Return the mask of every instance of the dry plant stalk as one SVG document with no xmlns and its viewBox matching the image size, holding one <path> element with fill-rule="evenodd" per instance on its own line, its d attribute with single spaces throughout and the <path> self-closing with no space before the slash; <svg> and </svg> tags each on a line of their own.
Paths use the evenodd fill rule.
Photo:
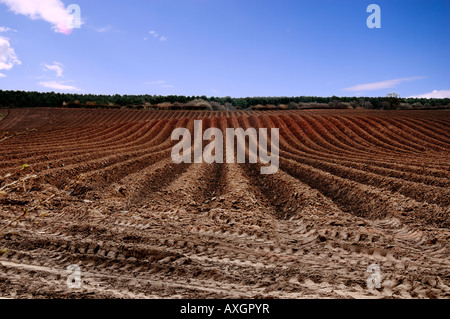
<svg viewBox="0 0 450 319">
<path fill-rule="evenodd" d="M 6 225 L 4 227 L 0 228 L 0 233 L 2 232 L 13 223 L 18 221 L 22 218 L 26 216 L 28 214 L 37 209 L 42 205 L 48 202 L 57 195 L 53 194 L 48 198 L 32 208 L 30 210 L 24 209 L 23 213 L 15 219 L 11 221 Z"/>
<path fill-rule="evenodd" d="M 12 182 L 5 185 L 0 188 L 0 195 L 5 195 L 13 190 L 12 187 L 14 186 L 18 186 L 22 185 L 25 193 L 27 192 L 27 181 L 37 178 L 37 175 L 27 175 L 27 176 L 18 180 Z M 41 201 L 36 205 L 30 209 L 24 208 L 22 214 L 16 218 L 12 220 L 6 225 L 0 228 L 0 234 L 3 234 L 3 231 L 9 227 L 14 223 L 18 221 L 24 217 L 28 214 L 34 211 L 49 201 L 57 195 L 53 194 L 43 201 Z M 0 180 L 6 179 L 12 175 L 8 174 L 3 177 L 0 177 Z M 27 164 L 24 164 L 22 170 L 29 167 Z"/>
</svg>

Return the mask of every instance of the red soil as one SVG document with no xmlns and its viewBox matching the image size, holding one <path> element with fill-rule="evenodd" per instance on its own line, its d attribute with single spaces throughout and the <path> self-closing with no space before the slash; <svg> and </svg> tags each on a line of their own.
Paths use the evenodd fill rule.
<svg viewBox="0 0 450 319">
<path fill-rule="evenodd" d="M 0 191 L 0 250 L 7 249 L 0 257 L 0 296 L 22 298 L 295 298 L 314 297 L 325 298 L 423 298 L 450 298 L 450 111 L 373 111 L 333 110 L 238 112 L 154 111 L 58 109 L 13 109 L 0 123 Z M 259 164 L 174 164 L 171 159 L 171 132 L 178 127 L 193 129 L 194 119 L 203 119 L 203 127 L 280 128 L 280 171 L 274 175 L 261 175 Z M 82 272 L 83 288 L 72 290 L 66 286 L 66 267 L 78 263 Z M 382 288 L 373 290 L 367 288 L 367 266 L 377 263 L 381 268 Z M 32 175 L 37 177 L 10 186 L 6 185 Z M 25 210 L 30 212 L 19 219 Z"/>
</svg>

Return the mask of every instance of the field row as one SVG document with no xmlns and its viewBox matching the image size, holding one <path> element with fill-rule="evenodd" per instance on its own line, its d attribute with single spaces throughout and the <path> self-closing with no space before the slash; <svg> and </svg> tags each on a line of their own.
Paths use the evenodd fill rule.
<svg viewBox="0 0 450 319">
<path fill-rule="evenodd" d="M 376 112 L 364 111 L 176 112 L 85 110 L 45 110 L 12 110 L 0 124 L 0 136 L 7 137 L 0 144 L 0 188 L 34 174 L 34 178 L 7 188 L 8 194 L 2 198 L 0 226 L 12 229 L 1 237 L 0 244 L 9 250 L 0 257 L 0 296 L 150 298 L 160 297 L 209 298 L 299 298 L 318 297 L 419 298 L 450 297 L 449 229 L 450 197 L 450 136 L 448 112 Z M 273 175 L 260 175 L 261 164 L 174 164 L 170 155 L 175 142 L 170 139 L 174 128 L 183 127 L 194 133 L 194 119 L 203 119 L 203 128 L 280 128 L 280 171 Z M 72 263 L 80 263 L 84 276 L 83 289 L 73 292 L 65 286 L 64 269 Z M 381 267 L 383 284 L 382 289 L 367 289 L 367 266 L 377 264 Z M 23 210 L 38 207 L 35 211 L 10 224 Z"/>
</svg>

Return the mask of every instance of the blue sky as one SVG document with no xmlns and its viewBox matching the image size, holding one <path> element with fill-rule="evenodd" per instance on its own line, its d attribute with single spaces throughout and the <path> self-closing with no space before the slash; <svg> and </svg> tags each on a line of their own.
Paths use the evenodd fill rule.
<svg viewBox="0 0 450 319">
<path fill-rule="evenodd" d="M 394 91 L 403 96 L 450 97 L 450 0 L 370 0 L 291 0 L 270 1 L 262 0 L 89 0 L 0 0 L 0 89 L 105 94 L 199 95 L 244 97 L 253 96 L 383 96 Z M 61 27 L 69 15 L 65 9 L 71 4 L 77 4 L 81 10 L 82 28 L 69 29 Z M 366 22 L 370 14 L 365 11 L 371 3 L 381 6 L 381 29 L 369 29 Z"/>
</svg>

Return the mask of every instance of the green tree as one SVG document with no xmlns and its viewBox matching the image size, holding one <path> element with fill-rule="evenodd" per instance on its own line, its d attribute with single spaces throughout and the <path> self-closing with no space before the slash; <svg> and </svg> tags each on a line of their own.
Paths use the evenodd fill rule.
<svg viewBox="0 0 450 319">
<path fill-rule="evenodd" d="M 401 102 L 400 99 L 400 95 L 394 92 L 392 93 L 390 93 L 386 96 L 388 96 L 388 100 L 389 106 L 391 110 L 398 110 L 400 107 Z"/>
</svg>

